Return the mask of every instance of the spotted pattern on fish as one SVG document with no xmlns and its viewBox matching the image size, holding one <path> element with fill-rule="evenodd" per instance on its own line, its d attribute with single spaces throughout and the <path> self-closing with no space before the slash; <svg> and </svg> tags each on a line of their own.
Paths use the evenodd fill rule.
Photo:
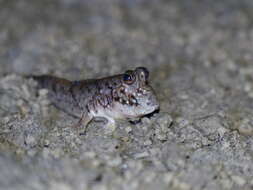
<svg viewBox="0 0 253 190">
<path fill-rule="evenodd" d="M 149 84 L 149 71 L 144 67 L 138 67 L 133 70 L 129 70 L 122 74 L 96 79 L 90 79 L 78 81 L 72 81 L 48 75 L 35 76 L 31 76 L 38 84 L 38 88 L 47 89 L 49 100 L 58 108 L 73 116 L 81 119 L 81 123 L 85 126 L 95 117 L 102 117 L 107 119 L 109 123 L 113 123 L 118 119 L 129 119 L 129 120 L 141 117 L 145 115 L 153 112 L 159 108 L 159 103 L 153 89 Z"/>
</svg>

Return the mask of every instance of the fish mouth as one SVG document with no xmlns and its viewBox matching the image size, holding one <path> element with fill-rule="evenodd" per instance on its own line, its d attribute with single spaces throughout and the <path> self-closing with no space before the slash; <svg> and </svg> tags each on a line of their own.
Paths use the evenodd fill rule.
<svg viewBox="0 0 253 190">
<path fill-rule="evenodd" d="M 160 108 L 160 105 L 158 100 L 156 96 L 157 95 L 152 95 L 148 98 L 148 102 L 147 105 L 152 107 L 154 110 L 154 111 Z"/>
<path fill-rule="evenodd" d="M 160 105 L 158 104 L 156 104 L 154 108 L 154 111 L 160 110 Z"/>
<path fill-rule="evenodd" d="M 147 106 L 146 108 L 146 111 L 140 116 L 145 116 L 150 114 L 155 113 L 158 111 L 158 113 L 160 109 L 160 105 L 156 102 L 151 102 L 153 101 L 147 103 L 148 108 Z"/>
<path fill-rule="evenodd" d="M 160 108 L 159 104 L 155 104 L 153 107 L 151 112 L 147 114 L 149 114 L 160 110 Z"/>
<path fill-rule="evenodd" d="M 154 116 L 154 114 L 156 114 L 160 112 L 160 108 L 158 107 L 159 108 L 154 110 L 154 111 L 143 116 L 144 117 L 150 118 Z"/>
</svg>

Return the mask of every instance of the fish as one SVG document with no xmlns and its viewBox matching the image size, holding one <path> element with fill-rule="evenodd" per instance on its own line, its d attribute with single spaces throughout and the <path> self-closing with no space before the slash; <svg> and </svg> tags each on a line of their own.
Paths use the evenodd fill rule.
<svg viewBox="0 0 253 190">
<path fill-rule="evenodd" d="M 55 107 L 76 118 L 79 118 L 79 124 L 85 127 L 94 119 L 99 118 L 106 119 L 106 125 L 111 125 L 115 126 L 116 120 L 124 119 L 130 121 L 135 120 L 158 110 L 160 105 L 155 92 L 151 85 L 149 83 L 149 72 L 147 68 L 143 67 L 138 67 L 133 70 L 128 70 L 121 74 L 95 79 L 89 79 L 73 81 L 49 75 L 34 75 L 28 76 L 37 82 L 37 89 L 45 89 L 49 92 L 47 94 L 49 100 Z"/>
</svg>

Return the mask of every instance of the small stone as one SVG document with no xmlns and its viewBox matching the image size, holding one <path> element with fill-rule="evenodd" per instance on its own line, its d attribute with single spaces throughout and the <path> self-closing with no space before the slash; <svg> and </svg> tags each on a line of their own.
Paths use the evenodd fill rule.
<svg viewBox="0 0 253 190">
<path fill-rule="evenodd" d="M 49 149 L 45 148 L 44 148 L 42 152 L 42 156 L 46 159 L 49 158 L 50 153 Z"/>
<path fill-rule="evenodd" d="M 88 151 L 90 152 L 85 152 L 84 156 L 88 158 L 92 159 L 96 157 L 96 153 L 92 151 Z"/>
<path fill-rule="evenodd" d="M 108 165 L 112 167 L 116 167 L 120 165 L 122 162 L 122 158 L 121 157 L 117 157 L 108 161 Z"/>
<path fill-rule="evenodd" d="M 105 135 L 111 135 L 115 130 L 117 126 L 114 124 L 110 124 L 105 127 L 105 132 L 104 130 Z"/>
<path fill-rule="evenodd" d="M 233 184 L 232 182 L 231 184 L 231 180 L 226 179 L 222 179 L 224 180 L 221 180 L 221 183 L 224 189 L 231 189 Z"/>
<path fill-rule="evenodd" d="M 230 147 L 230 143 L 227 141 L 226 141 L 222 143 L 221 150 L 226 150 Z"/>
<path fill-rule="evenodd" d="M 157 123 L 161 126 L 164 131 L 168 130 L 169 126 L 170 127 L 173 120 L 171 116 L 167 113 L 161 113 L 156 120 Z"/>
<path fill-rule="evenodd" d="M 24 103 L 25 102 L 21 99 L 20 98 L 17 102 L 17 104 L 19 107 L 23 105 Z"/>
<path fill-rule="evenodd" d="M 144 145 L 147 146 L 152 145 L 152 141 L 149 139 L 145 141 L 144 140 Z"/>
<path fill-rule="evenodd" d="M 52 152 L 51 152 L 54 157 L 56 158 L 60 158 L 63 153 L 61 149 L 59 148 L 55 148 L 57 149 L 52 150 Z"/>
<path fill-rule="evenodd" d="M 155 156 L 157 156 L 159 154 L 160 150 L 159 148 L 151 148 L 150 150 L 149 148 L 150 155 Z"/>
<path fill-rule="evenodd" d="M 134 155 L 134 158 L 137 159 L 144 158 L 150 155 L 149 154 L 146 150 L 145 152 L 137 153 Z"/>
<path fill-rule="evenodd" d="M 246 92 L 250 92 L 252 90 L 252 86 L 251 83 L 245 83 L 244 88 L 245 93 Z"/>
<path fill-rule="evenodd" d="M 133 129 L 129 126 L 125 128 L 125 131 L 128 133 L 130 133 L 132 130 Z"/>
<path fill-rule="evenodd" d="M 31 150 L 27 151 L 27 154 L 32 157 L 36 155 L 35 154 L 38 152 L 34 149 L 29 149 Z"/>
<path fill-rule="evenodd" d="M 170 127 L 173 120 L 172 119 L 170 115 L 166 113 L 161 113 L 157 119 L 156 121 L 155 128 L 155 132 L 157 139 L 161 140 L 162 141 L 168 140 L 167 139 L 167 134 L 169 130 L 169 126 Z"/>
<path fill-rule="evenodd" d="M 20 148 L 19 148 L 15 151 L 16 155 L 21 156 L 25 154 L 25 150 Z"/>
<path fill-rule="evenodd" d="M 50 188 L 48 189 L 52 190 L 56 189 L 67 190 L 71 190 L 72 189 L 70 185 L 66 183 L 62 182 L 58 181 L 60 182 L 55 181 L 51 181 L 51 183 L 49 185 Z"/>
<path fill-rule="evenodd" d="M 237 185 L 241 186 L 245 185 L 246 181 L 246 180 L 239 176 L 231 176 L 232 179 Z"/>
<path fill-rule="evenodd" d="M 150 124 L 151 122 L 151 120 L 149 118 L 145 117 L 144 116 L 141 120 L 144 125 Z"/>
<path fill-rule="evenodd" d="M 162 141 L 167 140 L 167 135 L 164 133 L 158 133 L 157 135 L 157 139 L 158 139 Z"/>
<path fill-rule="evenodd" d="M 218 133 L 220 137 L 223 137 L 228 130 L 224 127 L 219 127 L 217 130 Z"/>
<path fill-rule="evenodd" d="M 46 106 L 50 105 L 51 102 L 47 99 L 44 99 L 40 101 L 40 103 L 42 106 Z"/>
<path fill-rule="evenodd" d="M 100 166 L 101 165 L 101 161 L 97 160 L 99 159 L 95 159 L 91 161 L 91 166 L 94 168 L 96 168 Z"/>
<path fill-rule="evenodd" d="M 168 185 L 172 183 L 170 182 L 172 182 L 174 177 L 172 173 L 168 173 L 164 174 L 163 178 L 165 183 Z"/>
<path fill-rule="evenodd" d="M 30 134 L 26 136 L 25 139 L 25 144 L 32 147 L 36 145 L 37 143 L 35 137 L 32 135 Z"/>
<path fill-rule="evenodd" d="M 124 142 L 128 142 L 129 141 L 129 137 L 123 137 L 120 139 Z"/>
<path fill-rule="evenodd" d="M 207 145 L 212 143 L 213 142 L 208 139 L 209 138 L 203 137 L 201 141 L 202 145 L 207 146 Z"/>
<path fill-rule="evenodd" d="M 100 190 L 107 190 L 107 187 L 103 184 L 95 184 L 93 187 L 93 189 Z"/>
<path fill-rule="evenodd" d="M 40 97 L 41 96 L 46 96 L 48 94 L 48 90 L 46 89 L 41 89 L 38 91 Z"/>
<path fill-rule="evenodd" d="M 7 116 L 2 119 L 2 120 L 4 124 L 6 124 L 10 121 L 10 117 Z"/>
<path fill-rule="evenodd" d="M 22 91 L 23 91 L 24 95 L 26 98 L 30 98 L 30 94 L 31 96 L 29 89 L 27 88 L 29 87 L 23 84 L 21 87 Z"/>
<path fill-rule="evenodd" d="M 188 120 L 181 117 L 178 117 L 176 120 L 176 121 L 179 125 L 179 127 L 185 127 L 189 125 L 190 123 Z"/>
<path fill-rule="evenodd" d="M 249 180 L 249 183 L 252 187 L 253 185 L 253 178 L 250 182 Z"/>
<path fill-rule="evenodd" d="M 145 175 L 145 179 L 144 179 L 146 183 L 151 183 L 156 177 L 156 173 L 152 172 L 149 172 L 149 173 Z"/>
<path fill-rule="evenodd" d="M 185 100 L 189 99 L 189 96 L 186 94 L 180 94 L 180 98 L 183 100 Z"/>
<path fill-rule="evenodd" d="M 253 127 L 251 123 L 250 119 L 246 118 L 242 120 L 238 127 L 239 134 L 240 133 L 246 135 L 252 135 L 253 133 Z"/>
<path fill-rule="evenodd" d="M 173 182 L 173 188 L 177 189 L 186 190 L 190 190 L 191 188 L 191 186 L 186 183 L 184 183 L 178 180 L 179 179 L 174 179 Z"/>
<path fill-rule="evenodd" d="M 252 98 L 253 98 L 253 92 L 251 90 L 248 94 L 249 97 Z"/>
</svg>

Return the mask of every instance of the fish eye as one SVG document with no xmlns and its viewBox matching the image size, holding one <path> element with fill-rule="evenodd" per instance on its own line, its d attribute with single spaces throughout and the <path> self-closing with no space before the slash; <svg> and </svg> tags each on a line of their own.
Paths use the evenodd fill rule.
<svg viewBox="0 0 253 190">
<path fill-rule="evenodd" d="M 149 77 L 149 72 L 146 68 L 143 70 L 145 77 L 146 81 Z"/>
<path fill-rule="evenodd" d="M 136 69 L 140 70 L 140 78 L 143 80 L 148 80 L 149 76 L 149 70 L 148 72 L 147 68 L 143 67 L 139 67 Z"/>
<path fill-rule="evenodd" d="M 134 81 L 134 79 L 130 74 L 126 73 L 123 75 L 123 81 L 128 84 L 132 84 Z"/>
</svg>

